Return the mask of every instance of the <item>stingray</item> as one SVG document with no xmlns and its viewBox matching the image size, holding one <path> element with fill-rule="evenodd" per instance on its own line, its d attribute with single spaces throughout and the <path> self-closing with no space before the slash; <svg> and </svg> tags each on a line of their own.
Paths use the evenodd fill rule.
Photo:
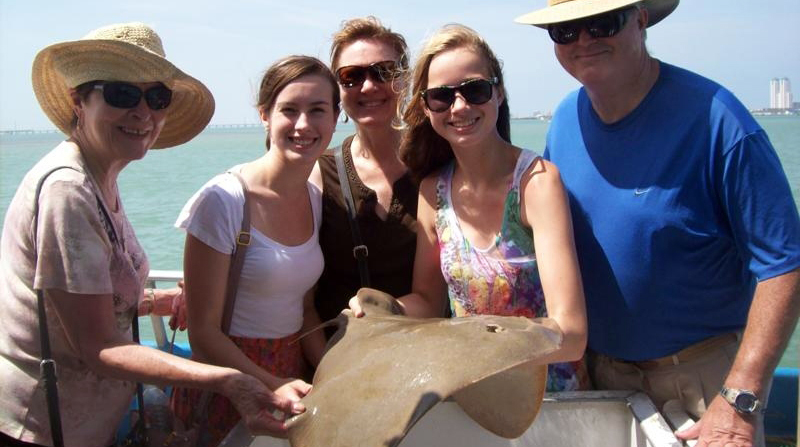
<svg viewBox="0 0 800 447">
<path fill-rule="evenodd" d="M 348 309 L 332 321 L 340 327 L 329 343 L 313 378 L 313 390 L 302 399 L 307 411 L 288 420 L 290 442 L 293 447 L 342 446 L 396 446 L 423 415 L 440 401 L 452 397 L 470 417 L 489 431 L 506 438 L 517 438 L 531 425 L 541 406 L 547 375 L 546 365 L 536 361 L 560 346 L 562 336 L 555 321 L 545 318 L 504 317 L 484 315 L 460 318 L 410 318 L 398 314 L 394 298 L 375 289 L 361 289 L 357 294 L 366 315 L 356 319 Z"/>
</svg>

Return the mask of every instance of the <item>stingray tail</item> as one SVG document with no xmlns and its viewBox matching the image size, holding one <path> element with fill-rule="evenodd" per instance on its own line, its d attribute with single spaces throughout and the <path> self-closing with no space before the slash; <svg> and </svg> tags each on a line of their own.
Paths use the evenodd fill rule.
<svg viewBox="0 0 800 447">
<path fill-rule="evenodd" d="M 329 320 L 318 325 L 297 336 L 296 338 L 290 341 L 290 344 L 296 343 L 308 335 L 319 330 L 332 326 L 338 326 L 340 322 L 338 317 Z"/>
</svg>

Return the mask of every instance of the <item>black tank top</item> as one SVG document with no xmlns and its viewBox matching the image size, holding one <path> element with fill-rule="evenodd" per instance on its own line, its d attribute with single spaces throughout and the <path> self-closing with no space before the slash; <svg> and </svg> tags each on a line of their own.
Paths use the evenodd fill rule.
<svg viewBox="0 0 800 447">
<path fill-rule="evenodd" d="M 377 197 L 375 192 L 362 183 L 355 170 L 350 150 L 352 136 L 343 141 L 342 152 L 357 214 L 357 220 L 363 243 L 368 247 L 369 253 L 367 261 L 372 287 L 397 297 L 410 293 L 416 242 L 416 216 L 418 196 L 418 187 L 407 173 L 394 182 L 390 208 L 385 222 L 376 213 Z M 319 160 L 323 184 L 322 224 L 319 233 L 319 240 L 325 260 L 325 268 L 319 280 L 315 298 L 315 306 L 323 322 L 335 317 L 348 305 L 349 300 L 360 287 L 357 262 L 353 254 L 354 245 L 333 154 L 329 149 Z"/>
</svg>

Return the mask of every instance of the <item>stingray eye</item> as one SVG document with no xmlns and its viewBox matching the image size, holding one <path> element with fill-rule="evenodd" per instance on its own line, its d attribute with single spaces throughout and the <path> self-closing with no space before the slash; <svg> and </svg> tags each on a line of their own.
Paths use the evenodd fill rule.
<svg viewBox="0 0 800 447">
<path fill-rule="evenodd" d="M 494 324 L 487 324 L 486 328 L 487 332 L 496 333 L 498 333 L 504 331 L 504 330 L 505 329 L 498 325 Z"/>
</svg>

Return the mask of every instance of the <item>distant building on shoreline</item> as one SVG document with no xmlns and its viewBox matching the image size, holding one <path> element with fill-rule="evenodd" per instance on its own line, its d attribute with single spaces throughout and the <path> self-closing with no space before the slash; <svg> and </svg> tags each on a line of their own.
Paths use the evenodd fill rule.
<svg viewBox="0 0 800 447">
<path fill-rule="evenodd" d="M 785 77 L 781 78 L 773 78 L 770 80 L 769 101 L 769 108 L 751 110 L 752 114 L 758 116 L 785 115 L 800 115 L 800 103 L 794 102 L 791 89 L 791 84 L 788 78 Z"/>
<path fill-rule="evenodd" d="M 770 109 L 789 109 L 793 108 L 793 101 L 790 82 L 788 78 L 784 77 L 785 78 L 773 78 L 770 82 Z"/>
</svg>

